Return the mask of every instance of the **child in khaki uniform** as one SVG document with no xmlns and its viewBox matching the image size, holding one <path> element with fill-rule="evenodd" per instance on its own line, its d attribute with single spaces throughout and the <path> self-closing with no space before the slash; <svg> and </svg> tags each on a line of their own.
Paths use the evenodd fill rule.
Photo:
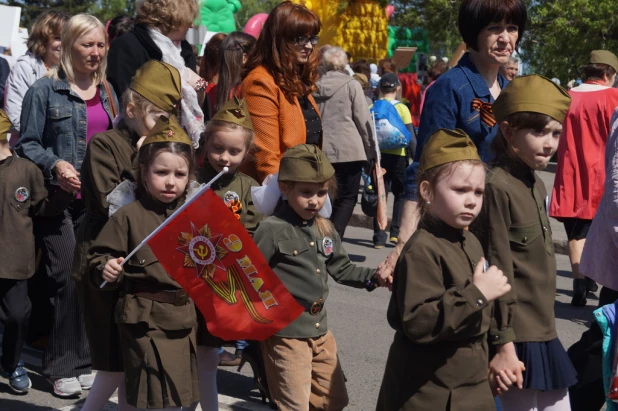
<svg viewBox="0 0 618 411">
<path fill-rule="evenodd" d="M 34 163 L 16 156 L 14 151 L 10 149 L 7 134 L 11 127 L 11 123 L 4 111 L 0 110 L 0 199 L 0 262 L 0 321 L 5 325 L 2 341 L 2 356 L 0 360 L 0 367 L 8 379 L 11 390 L 20 394 L 26 393 L 31 386 L 31 382 L 20 358 L 26 336 L 31 307 L 28 296 L 27 281 L 35 272 L 35 243 L 33 229 L 33 216 L 59 216 L 73 199 L 75 195 L 60 190 L 49 198 L 42 173 Z"/>
<path fill-rule="evenodd" d="M 254 240 L 273 269 L 296 300 L 305 307 L 305 311 L 291 324 L 262 343 L 266 374 L 272 398 L 280 410 L 342 410 L 348 403 L 348 399 L 343 372 L 337 356 L 337 346 L 332 333 L 328 330 L 325 303 L 328 296 L 328 279 L 329 275 L 339 283 L 361 288 L 375 276 L 375 269 L 357 267 L 351 263 L 331 222 L 318 214 L 326 202 L 328 193 L 335 187 L 334 169 L 320 150 L 315 145 L 299 145 L 288 150 L 281 160 L 278 178 L 279 189 L 287 198 L 271 216 L 262 221 L 255 233 Z"/>
<path fill-rule="evenodd" d="M 123 207 L 113 214 L 103 228 L 89 252 L 89 275 L 98 285 L 107 280 L 105 288 L 117 287 L 122 290 L 115 312 L 115 319 L 118 326 L 123 359 L 127 403 L 133 407 L 174 411 L 191 406 L 199 400 L 195 334 L 196 320 L 194 304 L 181 287 L 164 269 L 148 245 L 144 245 L 121 267 L 125 257 L 184 203 L 194 156 L 190 139 L 172 115 L 169 119 L 161 117 L 143 143 L 138 155 L 137 200 Z"/>
</svg>

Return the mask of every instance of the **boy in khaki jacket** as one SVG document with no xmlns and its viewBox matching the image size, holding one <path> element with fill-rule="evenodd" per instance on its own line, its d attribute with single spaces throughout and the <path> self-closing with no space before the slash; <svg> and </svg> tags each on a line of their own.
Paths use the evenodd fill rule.
<svg viewBox="0 0 618 411">
<path fill-rule="evenodd" d="M 53 197 L 53 201 L 49 199 L 42 172 L 30 161 L 17 157 L 9 147 L 7 136 L 11 123 L 4 111 L 0 110 L 0 228 L 0 286 L 0 320 L 4 325 L 0 363 L 0 369 L 8 379 L 11 390 L 20 394 L 26 393 L 31 386 L 31 382 L 20 358 L 26 336 L 31 307 L 27 287 L 27 280 L 35 273 L 35 243 L 33 229 L 33 216 L 49 216 L 59 214 L 68 206 L 74 195 L 60 190 Z"/>
</svg>

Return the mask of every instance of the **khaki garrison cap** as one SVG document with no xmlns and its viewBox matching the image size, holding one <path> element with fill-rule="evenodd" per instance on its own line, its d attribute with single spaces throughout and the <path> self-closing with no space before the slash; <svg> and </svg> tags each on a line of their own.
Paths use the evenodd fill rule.
<svg viewBox="0 0 618 411">
<path fill-rule="evenodd" d="M 129 88 L 138 93 L 164 111 L 168 113 L 176 113 L 181 96 L 182 85 L 179 71 L 171 65 L 155 60 L 150 60 L 140 67 L 137 71 L 130 84 Z"/>
<path fill-rule="evenodd" d="M 8 136 L 7 135 L 12 126 L 12 124 L 8 116 L 4 110 L 0 110 L 0 141 L 2 141 L 7 140 Z"/>
<path fill-rule="evenodd" d="M 537 75 L 528 75 L 517 77 L 511 81 L 504 89 L 494 103 L 492 107 L 497 122 L 503 122 L 509 115 L 520 112 L 528 112 L 546 114 L 562 124 L 571 103 L 571 98 L 567 91 L 547 78 Z"/>
<path fill-rule="evenodd" d="M 610 66 L 614 68 L 618 73 L 618 59 L 615 54 L 609 51 L 605 50 L 593 50 L 590 55 L 589 64 L 605 64 Z"/>
<path fill-rule="evenodd" d="M 301 144 L 287 150 L 281 159 L 279 172 L 278 181 L 309 182 L 314 183 L 322 183 L 327 181 L 335 174 L 335 170 L 322 151 L 317 146 L 310 144 Z"/>
<path fill-rule="evenodd" d="M 162 142 L 165 143 L 169 143 L 176 142 L 191 145 L 192 147 L 192 143 L 187 134 L 179 123 L 175 116 L 173 115 L 169 117 L 161 116 L 144 141 L 142 146 L 149 144 Z"/>
<path fill-rule="evenodd" d="M 236 124 L 253 131 L 253 127 L 246 100 L 235 97 L 226 102 L 224 106 L 212 117 L 211 121 L 216 121 L 216 120 L 228 122 Z"/>
<path fill-rule="evenodd" d="M 457 161 L 470 160 L 480 160 L 476 147 L 468 135 L 460 129 L 451 130 L 445 129 L 439 129 L 432 134 L 423 148 L 418 171 L 419 174 L 427 171 L 432 168 L 449 163 Z"/>
</svg>

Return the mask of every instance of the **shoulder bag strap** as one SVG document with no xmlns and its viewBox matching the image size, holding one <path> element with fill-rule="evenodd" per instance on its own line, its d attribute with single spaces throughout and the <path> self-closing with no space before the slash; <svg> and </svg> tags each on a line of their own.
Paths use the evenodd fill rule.
<svg viewBox="0 0 618 411">
<path fill-rule="evenodd" d="M 112 114 L 113 119 L 114 118 L 118 115 L 118 111 L 115 103 L 113 97 L 110 86 L 107 80 L 104 80 L 103 84 L 107 94 Z"/>
</svg>

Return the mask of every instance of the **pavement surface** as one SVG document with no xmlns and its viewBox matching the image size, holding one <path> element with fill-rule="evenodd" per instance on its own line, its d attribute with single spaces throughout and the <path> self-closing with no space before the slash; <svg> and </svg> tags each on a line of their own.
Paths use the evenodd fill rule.
<svg viewBox="0 0 618 411">
<path fill-rule="evenodd" d="M 390 296 L 389 290 L 378 289 L 371 293 L 330 282 L 330 293 L 327 304 L 329 315 L 329 325 L 336 338 L 340 357 L 347 379 L 347 387 L 350 399 L 348 410 L 361 411 L 374 410 L 388 352 L 394 333 L 386 321 L 386 312 Z M 8 390 L 6 379 L 0 377 L 0 411 L 79 411 L 88 392 L 80 398 L 62 399 L 51 395 L 51 386 L 40 375 L 40 353 L 28 349 L 25 358 L 34 385 L 27 396 L 15 396 Z M 589 298 L 588 307 L 577 308 L 570 306 L 571 290 L 570 266 L 566 255 L 557 255 L 558 271 L 555 308 L 558 334 L 566 349 L 577 341 L 591 319 L 593 310 L 597 304 L 596 296 Z M 249 367 L 245 367 L 240 373 L 233 368 L 219 368 L 218 377 L 220 410 L 269 410 L 261 402 L 258 391 L 253 388 Z M 393 246 L 378 250 L 372 247 L 370 230 L 350 226 L 346 232 L 345 247 L 352 260 L 359 265 L 375 267 L 388 255 Z M 117 410 L 112 400 L 104 410 L 110 411 Z"/>
</svg>

